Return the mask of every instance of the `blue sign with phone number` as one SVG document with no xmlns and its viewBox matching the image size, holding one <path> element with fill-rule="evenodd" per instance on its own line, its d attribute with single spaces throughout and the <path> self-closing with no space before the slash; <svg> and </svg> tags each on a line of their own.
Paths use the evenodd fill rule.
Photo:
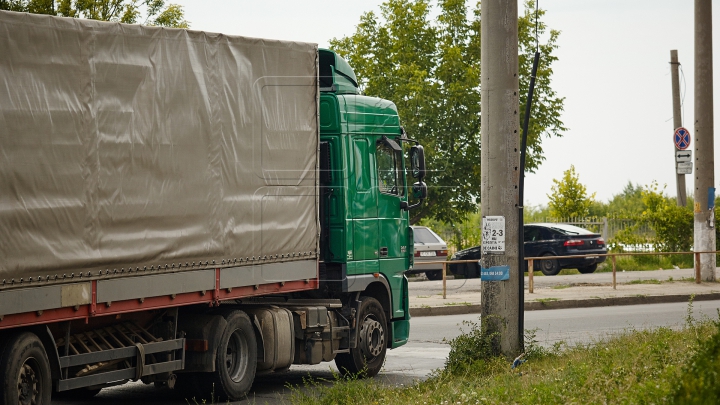
<svg viewBox="0 0 720 405">
<path fill-rule="evenodd" d="M 481 267 L 481 281 L 503 281 L 509 279 L 509 266 L 505 265 L 506 266 L 494 266 L 487 268 Z"/>
</svg>

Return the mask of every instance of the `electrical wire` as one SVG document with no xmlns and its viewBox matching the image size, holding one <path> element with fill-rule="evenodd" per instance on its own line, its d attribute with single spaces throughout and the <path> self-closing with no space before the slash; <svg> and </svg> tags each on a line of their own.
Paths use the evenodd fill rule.
<svg viewBox="0 0 720 405">
<path fill-rule="evenodd" d="M 535 23 L 535 27 L 536 47 L 536 52 L 539 52 L 539 39 L 538 34 L 539 14 L 539 0 L 536 0 L 536 4 Z"/>
<path fill-rule="evenodd" d="M 684 113 L 684 99 L 687 87 L 686 86 L 685 78 L 683 69 L 682 68 L 682 64 L 678 63 L 678 65 L 682 79 L 681 96 L 681 125 L 684 125 L 685 121 L 684 118 L 685 114 Z"/>
</svg>

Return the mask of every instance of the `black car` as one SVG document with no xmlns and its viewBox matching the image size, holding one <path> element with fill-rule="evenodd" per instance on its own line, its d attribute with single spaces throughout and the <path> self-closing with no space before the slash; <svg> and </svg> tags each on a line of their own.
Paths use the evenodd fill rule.
<svg viewBox="0 0 720 405">
<path fill-rule="evenodd" d="M 573 225 L 549 223 L 525 224 L 524 231 L 524 258 L 532 257 L 555 256 L 590 255 L 585 257 L 560 259 L 536 260 L 533 269 L 542 271 L 546 275 L 557 275 L 562 268 L 576 268 L 581 273 L 585 274 L 595 272 L 599 263 L 605 262 L 607 251 L 605 242 L 601 235 Z M 449 271 L 453 274 L 469 277 L 479 277 L 480 269 L 478 263 L 466 263 L 462 264 L 450 264 Z M 452 256 L 451 260 L 480 260 L 482 247 L 478 246 L 459 251 Z"/>
</svg>

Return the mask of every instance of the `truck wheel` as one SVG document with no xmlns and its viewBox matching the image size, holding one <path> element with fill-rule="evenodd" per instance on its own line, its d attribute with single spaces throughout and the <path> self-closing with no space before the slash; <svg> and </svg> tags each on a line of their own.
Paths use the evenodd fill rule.
<svg viewBox="0 0 720 405">
<path fill-rule="evenodd" d="M 40 405 L 49 405 L 51 400 L 52 385 L 49 362 L 44 347 L 36 335 L 28 332 L 24 332 L 8 338 L 0 355 L 0 397 L 5 405 L 23 405 L 27 404 Z"/>
<path fill-rule="evenodd" d="M 359 309 L 359 323 L 357 347 L 350 349 L 350 353 L 341 353 L 336 356 L 335 361 L 338 368 L 343 375 L 355 375 L 362 372 L 369 378 L 377 375 L 384 363 L 387 347 L 387 325 L 386 316 L 381 305 L 374 297 L 361 297 Z"/>
<path fill-rule="evenodd" d="M 209 374 L 208 382 L 214 387 L 216 395 L 223 399 L 234 401 L 244 398 L 251 388 L 255 376 L 257 364 L 257 343 L 252 324 L 248 316 L 243 311 L 232 311 L 225 316 L 227 325 L 222 335 L 215 359 L 215 372 Z"/>
</svg>

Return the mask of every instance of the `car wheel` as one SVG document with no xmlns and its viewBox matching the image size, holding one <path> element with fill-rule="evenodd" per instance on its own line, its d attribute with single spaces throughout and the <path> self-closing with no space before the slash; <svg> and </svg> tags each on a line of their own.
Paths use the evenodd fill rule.
<svg viewBox="0 0 720 405">
<path fill-rule="evenodd" d="M 596 271 L 598 264 L 596 263 L 594 264 L 589 266 L 583 267 L 578 268 L 578 271 L 583 274 L 590 274 Z"/>
<path fill-rule="evenodd" d="M 442 271 L 440 270 L 436 270 L 432 271 L 425 271 L 425 274 L 429 281 L 430 280 L 442 280 Z"/>
<path fill-rule="evenodd" d="M 359 322 L 357 348 L 351 348 L 349 353 L 339 353 L 335 359 L 335 363 L 343 375 L 356 375 L 362 371 L 366 377 L 373 377 L 378 374 L 384 363 L 387 349 L 388 334 L 386 316 L 381 304 L 373 297 L 361 297 L 359 308 Z"/>
<path fill-rule="evenodd" d="M 540 269 L 543 274 L 547 276 L 553 276 L 559 274 L 560 268 L 558 261 L 554 259 L 548 259 L 546 260 L 540 260 Z M 542 255 L 543 257 L 556 256 L 551 253 L 546 253 Z"/>
</svg>

